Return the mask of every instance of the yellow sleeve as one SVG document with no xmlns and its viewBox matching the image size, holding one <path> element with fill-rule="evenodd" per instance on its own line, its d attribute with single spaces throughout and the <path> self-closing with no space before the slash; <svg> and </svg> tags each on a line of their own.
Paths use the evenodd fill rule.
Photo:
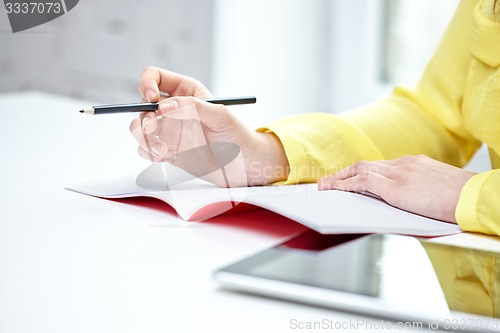
<svg viewBox="0 0 500 333">
<path fill-rule="evenodd" d="M 446 32 L 438 49 L 428 66 L 419 84 L 413 89 L 396 88 L 390 97 L 339 115 L 313 113 L 291 117 L 277 121 L 259 131 L 273 131 L 282 142 L 292 170 L 286 183 L 312 182 L 324 175 L 338 170 L 360 160 L 391 159 L 406 155 L 424 154 L 432 158 L 457 166 L 464 166 L 481 144 L 464 127 L 461 114 L 461 105 L 466 79 L 466 74 L 471 57 L 467 37 L 475 1 L 465 0 L 460 4 L 452 21 Z"/>
<path fill-rule="evenodd" d="M 490 171 L 478 174 L 470 179 L 463 188 L 455 214 L 457 222 L 463 230 L 491 234 L 500 236 L 500 169 Z"/>
<path fill-rule="evenodd" d="M 499 287 L 500 269 L 500 256 L 489 252 L 430 243 L 423 241 L 422 244 L 427 253 L 437 275 L 440 284 L 449 306 L 451 310 L 458 311 L 492 317 L 500 317 L 500 291 Z"/>
<path fill-rule="evenodd" d="M 290 166 L 289 176 L 285 184 L 291 184 L 307 182 L 315 182 L 319 178 L 343 169 L 361 158 L 373 160 L 383 158 L 382 154 L 369 138 L 364 133 L 340 118 L 330 114 L 321 113 L 305 114 L 283 119 L 271 124 L 266 128 L 259 129 L 259 131 L 272 131 L 278 136 L 282 143 Z"/>
</svg>

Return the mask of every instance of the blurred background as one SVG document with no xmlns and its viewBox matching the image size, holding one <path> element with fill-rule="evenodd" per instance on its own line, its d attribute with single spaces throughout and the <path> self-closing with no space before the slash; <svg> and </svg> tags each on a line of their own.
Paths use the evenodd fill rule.
<svg viewBox="0 0 500 333">
<path fill-rule="evenodd" d="M 36 90 L 83 99 L 97 103 L 138 102 L 137 82 L 141 71 L 146 65 L 154 65 L 195 77 L 204 83 L 216 96 L 257 95 L 258 104 L 239 114 L 253 127 L 283 116 L 305 112 L 341 112 L 388 94 L 394 85 L 411 85 L 416 82 L 437 44 L 457 5 L 457 0 L 440 1 L 426 0 L 251 0 L 175 0 L 126 2 L 117 0 L 82 0 L 74 9 L 56 20 L 26 31 L 12 34 L 5 10 L 0 12 L 0 92 Z"/>
</svg>

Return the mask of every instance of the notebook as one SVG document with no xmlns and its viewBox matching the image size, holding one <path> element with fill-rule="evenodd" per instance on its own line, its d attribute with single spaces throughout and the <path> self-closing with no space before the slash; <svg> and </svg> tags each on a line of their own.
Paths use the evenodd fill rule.
<svg viewBox="0 0 500 333">
<path fill-rule="evenodd" d="M 279 186 L 267 186 L 228 188 L 221 188 L 202 180 L 177 173 L 168 183 L 163 183 L 157 179 L 145 177 L 149 174 L 143 172 L 138 177 L 130 176 L 84 183 L 68 186 L 68 190 L 95 197 L 112 199 L 138 197 L 148 197 L 160 200 L 171 206 L 181 219 L 188 221 L 202 221 L 218 215 L 244 210 L 249 207 L 266 209 L 282 215 L 318 232 L 324 234 L 359 233 L 384 233 L 431 237 L 460 233 L 461 229 L 455 224 L 439 221 L 414 214 L 395 208 L 378 198 L 367 195 L 333 190 L 329 191 L 317 191 L 317 184 L 306 184 Z M 162 170 L 157 166 L 153 165 L 148 172 L 158 174 Z M 233 218 L 239 218 L 236 213 Z"/>
</svg>

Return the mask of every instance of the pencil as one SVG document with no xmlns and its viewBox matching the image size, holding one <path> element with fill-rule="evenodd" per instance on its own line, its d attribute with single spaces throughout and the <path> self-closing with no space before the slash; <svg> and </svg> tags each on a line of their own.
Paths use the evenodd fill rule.
<svg viewBox="0 0 500 333">
<path fill-rule="evenodd" d="M 158 110 L 159 103 L 132 103 L 130 104 L 115 104 L 94 106 L 89 108 L 83 109 L 78 112 L 91 115 L 120 113 L 135 112 L 154 111 Z M 235 105 L 248 104 L 256 103 L 256 97 L 252 96 L 244 96 L 242 97 L 219 98 L 203 99 L 207 102 L 215 104 L 231 105 Z"/>
</svg>

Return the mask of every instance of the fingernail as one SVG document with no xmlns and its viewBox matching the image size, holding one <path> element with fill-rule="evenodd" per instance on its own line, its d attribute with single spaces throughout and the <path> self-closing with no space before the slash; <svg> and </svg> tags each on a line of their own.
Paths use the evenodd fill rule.
<svg viewBox="0 0 500 333">
<path fill-rule="evenodd" d="M 152 90 L 147 90 L 145 94 L 146 99 L 148 102 L 152 102 L 154 101 L 156 97 L 156 93 Z"/>
<path fill-rule="evenodd" d="M 162 157 L 163 152 L 164 148 L 163 144 L 157 143 L 150 146 L 150 148 L 151 152 L 158 156 L 158 157 Z"/>
<path fill-rule="evenodd" d="M 173 100 L 171 101 L 166 101 L 162 103 L 160 103 L 160 111 L 164 113 L 174 110 L 179 108 L 179 104 L 177 101 Z"/>
<path fill-rule="evenodd" d="M 151 118 L 147 117 L 145 117 L 142 121 L 142 129 L 145 130 L 146 128 L 146 127 L 151 120 Z"/>
</svg>

